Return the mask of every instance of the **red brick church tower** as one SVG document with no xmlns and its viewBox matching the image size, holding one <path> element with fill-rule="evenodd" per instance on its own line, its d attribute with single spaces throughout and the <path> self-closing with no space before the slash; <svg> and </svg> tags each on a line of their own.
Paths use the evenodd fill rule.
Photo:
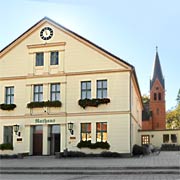
<svg viewBox="0 0 180 180">
<path fill-rule="evenodd" d="M 145 108 L 143 113 L 142 130 L 162 130 L 166 128 L 166 115 L 165 108 L 165 85 L 164 78 L 162 72 L 161 66 L 157 49 L 156 47 L 156 54 L 154 63 L 152 76 L 150 82 L 150 102 L 149 100 L 148 104 L 145 104 Z"/>
</svg>

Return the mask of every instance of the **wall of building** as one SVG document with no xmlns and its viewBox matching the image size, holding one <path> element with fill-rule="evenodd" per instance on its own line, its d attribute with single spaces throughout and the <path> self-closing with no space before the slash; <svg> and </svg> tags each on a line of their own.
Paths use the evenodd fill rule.
<svg viewBox="0 0 180 180">
<path fill-rule="evenodd" d="M 3 130 L 4 126 L 13 126 L 16 124 L 20 125 L 20 135 L 18 136 L 13 131 L 13 137 L 14 153 L 28 152 L 29 154 L 33 153 L 32 143 L 34 126 L 43 125 L 43 147 L 42 154 L 46 155 L 50 153 L 48 135 L 49 137 L 49 129 L 50 125 L 56 124 L 60 125 L 61 139 L 60 152 L 67 148 L 70 150 L 80 150 L 76 147 L 80 139 L 80 123 L 90 122 L 92 125 L 92 142 L 96 142 L 96 122 L 107 122 L 108 141 L 110 145 L 110 151 L 114 151 L 122 153 L 131 153 L 131 146 L 135 143 L 139 143 L 137 132 L 141 125 L 141 102 L 136 82 L 130 75 L 131 68 L 125 63 L 102 51 L 93 45 L 70 33 L 65 30 L 60 29 L 56 24 L 44 22 L 37 25 L 24 35 L 19 38 L 9 49 L 7 53 L 3 52 L 1 55 L 0 66 L 0 88 L 2 93 L 0 97 L 0 104 L 5 102 L 5 87 L 14 86 L 14 103 L 18 106 L 12 111 L 5 111 L 0 109 L 0 144 L 3 143 Z M 110 103 L 101 105 L 97 107 L 89 107 L 83 108 L 78 105 L 78 101 L 81 97 L 81 81 L 91 81 L 91 98 L 96 98 L 97 80 L 107 80 L 107 96 L 110 100 Z M 62 107 L 56 108 L 27 108 L 27 104 L 33 101 L 33 89 L 34 85 L 43 84 L 43 101 L 50 100 L 50 87 L 51 83 L 60 83 L 60 100 L 62 103 Z M 53 38 L 46 42 L 40 38 L 39 33 L 44 26 L 50 26 L 54 31 Z M 53 66 L 50 65 L 50 51 L 58 51 L 60 64 Z M 35 65 L 36 52 L 44 52 L 44 65 L 39 67 Z M 74 135 L 70 134 L 67 128 L 68 122 L 74 122 Z"/>
<path fill-rule="evenodd" d="M 162 144 L 176 144 L 180 145 L 180 130 L 178 129 L 176 130 L 159 130 L 141 131 L 139 132 L 140 138 L 144 135 L 149 135 L 150 139 L 150 144 L 154 145 L 158 147 L 161 147 Z M 163 140 L 163 136 L 165 135 L 169 135 L 169 140 L 168 142 L 164 142 Z M 176 135 L 177 139 L 177 142 L 172 142 L 171 137 L 171 135 Z"/>
</svg>

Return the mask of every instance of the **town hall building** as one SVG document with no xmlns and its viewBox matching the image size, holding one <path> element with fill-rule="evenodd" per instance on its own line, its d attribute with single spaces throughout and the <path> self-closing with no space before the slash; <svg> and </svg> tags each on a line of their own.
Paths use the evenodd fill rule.
<svg viewBox="0 0 180 180">
<path fill-rule="evenodd" d="M 139 131 L 142 126 L 142 114 L 143 106 L 137 78 L 134 66 L 107 51 L 72 31 L 48 18 L 46 16 L 25 32 L 6 47 L 0 51 L 0 144 L 5 143 L 9 143 L 13 145 L 13 154 L 20 153 L 27 153 L 30 155 L 52 155 L 56 152 L 63 152 L 65 149 L 71 151 L 82 151 L 88 153 L 99 153 L 104 150 L 130 155 L 134 144 L 142 145 L 139 136 Z M 98 147 L 97 149 L 83 148 L 79 148 L 78 144 L 82 144 L 87 141 L 90 145 Z M 152 81 L 158 84 L 161 91 L 163 87 L 160 81 Z M 156 123 L 152 126 L 164 126 L 160 123 Z M 163 100 L 163 93 L 160 98 Z"/>
</svg>

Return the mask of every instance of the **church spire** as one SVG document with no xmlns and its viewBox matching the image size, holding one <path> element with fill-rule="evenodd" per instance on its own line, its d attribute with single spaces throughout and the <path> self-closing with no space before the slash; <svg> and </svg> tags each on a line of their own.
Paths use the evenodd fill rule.
<svg viewBox="0 0 180 180">
<path fill-rule="evenodd" d="M 154 64 L 152 76 L 150 82 L 150 89 L 151 89 L 156 79 L 158 79 L 160 82 L 163 88 L 165 88 L 164 82 L 164 78 L 162 73 L 161 66 L 158 53 L 158 48 L 156 45 L 156 54 Z"/>
</svg>

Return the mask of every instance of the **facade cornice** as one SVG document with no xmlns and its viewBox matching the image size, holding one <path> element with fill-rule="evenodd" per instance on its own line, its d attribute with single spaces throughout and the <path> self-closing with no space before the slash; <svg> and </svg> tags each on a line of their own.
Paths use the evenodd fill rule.
<svg viewBox="0 0 180 180">
<path fill-rule="evenodd" d="M 50 74 L 46 73 L 48 74 L 36 75 L 30 74 L 26 76 L 20 76 L 6 77 L 2 77 L 1 76 L 0 81 L 6 81 L 17 80 L 30 79 L 43 78 L 52 77 L 67 76 L 74 76 L 81 75 L 96 74 L 100 74 L 113 73 L 117 73 L 121 72 L 121 73 L 125 72 L 129 72 L 129 70 L 115 69 L 116 70 L 112 69 L 113 70 L 100 70 L 90 71 L 74 72 L 70 72 L 64 73 L 66 72 L 60 72 L 56 74 Z"/>
</svg>

